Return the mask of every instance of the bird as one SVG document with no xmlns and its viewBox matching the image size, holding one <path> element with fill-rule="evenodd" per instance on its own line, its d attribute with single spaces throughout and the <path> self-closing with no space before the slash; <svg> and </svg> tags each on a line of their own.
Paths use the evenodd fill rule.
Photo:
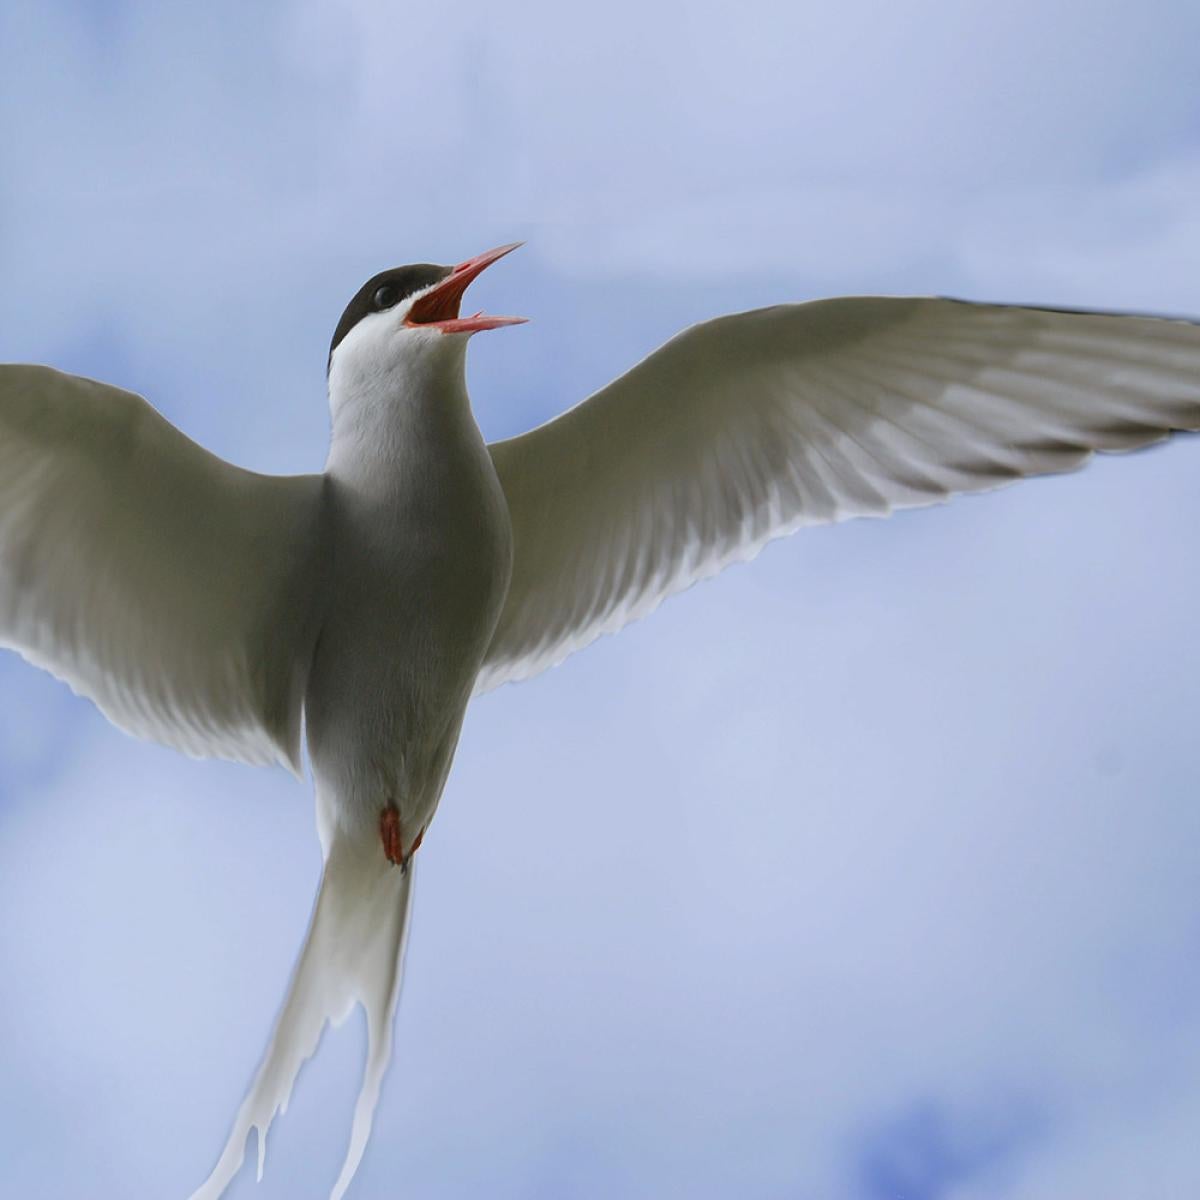
<svg viewBox="0 0 1200 1200">
<path fill-rule="evenodd" d="M 369 1041 L 345 1159 L 330 1196 L 345 1196 L 367 1145 L 390 1050 L 418 854 L 441 797 L 472 697 L 538 673 L 655 609 L 663 600 L 802 527 L 890 513 L 1081 466 L 1097 452 L 1130 451 L 1200 427 L 1200 324 L 1186 318 L 988 303 L 937 297 L 854 296 L 785 304 L 717 317 L 686 329 L 595 394 L 530 432 L 487 445 L 473 417 L 464 371 L 471 336 L 525 319 L 460 311 L 469 283 L 521 243 L 511 243 L 450 266 L 423 263 L 387 269 L 364 283 L 335 325 L 326 365 L 331 425 L 327 463 L 319 474 L 273 477 L 234 467 L 191 441 L 137 394 L 40 365 L 0 365 L 0 642 L 90 699 L 119 729 L 196 756 L 286 767 L 302 779 L 306 743 L 323 867 L 310 923 L 264 1056 L 216 1163 L 191 1200 L 217 1200 L 242 1167 L 252 1131 L 262 1178 L 267 1133 L 326 1028 L 362 1005 Z"/>
</svg>

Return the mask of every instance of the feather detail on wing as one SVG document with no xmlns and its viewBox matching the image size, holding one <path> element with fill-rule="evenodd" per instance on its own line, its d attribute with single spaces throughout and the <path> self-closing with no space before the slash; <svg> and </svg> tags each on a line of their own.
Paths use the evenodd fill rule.
<svg viewBox="0 0 1200 1200">
<path fill-rule="evenodd" d="M 123 729 L 199 756 L 215 755 L 249 763 L 282 763 L 298 771 L 302 700 L 318 610 L 313 564 L 317 561 L 322 484 L 319 477 L 265 477 L 234 467 L 194 444 L 135 394 L 40 366 L 0 366 L 0 642 L 69 683 Z"/>
<path fill-rule="evenodd" d="M 527 434 L 490 446 L 513 522 L 514 562 L 511 589 L 477 683 L 480 691 L 536 673 L 655 608 L 663 599 L 800 527 L 935 503 L 955 494 L 985 490 L 1022 477 L 1078 468 L 1095 451 L 1129 450 L 1162 439 L 1173 430 L 1200 428 L 1200 326 L 1184 320 L 979 304 L 932 298 L 860 297 L 775 307 L 723 317 L 689 328 L 581 405 Z"/>
</svg>

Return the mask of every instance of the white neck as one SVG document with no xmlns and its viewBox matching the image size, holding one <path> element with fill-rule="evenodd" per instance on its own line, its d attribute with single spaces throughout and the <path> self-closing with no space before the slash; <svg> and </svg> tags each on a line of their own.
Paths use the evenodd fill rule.
<svg viewBox="0 0 1200 1200">
<path fill-rule="evenodd" d="M 413 344 L 409 353 L 384 357 L 367 354 L 334 355 L 329 380 L 332 432 L 327 473 L 357 488 L 390 490 L 390 483 L 413 467 L 426 470 L 457 445 L 483 443 L 470 409 L 465 380 L 466 337 L 432 332 Z"/>
</svg>

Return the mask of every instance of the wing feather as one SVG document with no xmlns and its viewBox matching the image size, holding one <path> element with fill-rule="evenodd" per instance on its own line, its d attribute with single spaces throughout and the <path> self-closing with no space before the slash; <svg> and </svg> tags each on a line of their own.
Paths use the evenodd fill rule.
<svg viewBox="0 0 1200 1200">
<path fill-rule="evenodd" d="M 1134 449 L 1200 425 L 1200 326 L 1178 319 L 971 303 L 928 298 L 859 297 L 782 306 L 718 318 L 685 331 L 585 402 L 536 430 L 490 447 L 514 525 L 514 563 L 511 589 L 479 679 L 480 690 L 537 673 L 601 635 L 645 614 L 669 595 L 756 553 L 767 541 L 805 526 L 936 503 L 954 494 L 990 489 L 1023 477 L 1075 469 L 1096 452 Z"/>
<path fill-rule="evenodd" d="M 44 367 L 0 365 L 0 642 L 69 683 L 123 729 L 199 756 L 214 755 L 251 763 L 279 762 L 299 770 L 302 700 L 320 600 L 315 569 L 321 535 L 321 479 L 315 476 L 267 477 L 233 467 L 191 442 L 137 395 Z"/>
</svg>

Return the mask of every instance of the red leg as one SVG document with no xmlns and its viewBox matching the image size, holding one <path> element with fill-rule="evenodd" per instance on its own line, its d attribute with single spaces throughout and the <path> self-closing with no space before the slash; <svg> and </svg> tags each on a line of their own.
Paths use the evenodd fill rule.
<svg viewBox="0 0 1200 1200">
<path fill-rule="evenodd" d="M 390 803 L 382 811 L 380 817 L 380 833 L 385 855 L 392 864 L 404 867 L 405 861 L 403 850 L 402 833 L 399 812 L 394 803 Z"/>
<path fill-rule="evenodd" d="M 421 845 L 425 830 L 421 830 L 405 855 L 403 834 L 398 807 L 391 801 L 380 813 L 380 833 L 385 855 L 391 863 L 406 869 L 409 861 Z"/>
</svg>

